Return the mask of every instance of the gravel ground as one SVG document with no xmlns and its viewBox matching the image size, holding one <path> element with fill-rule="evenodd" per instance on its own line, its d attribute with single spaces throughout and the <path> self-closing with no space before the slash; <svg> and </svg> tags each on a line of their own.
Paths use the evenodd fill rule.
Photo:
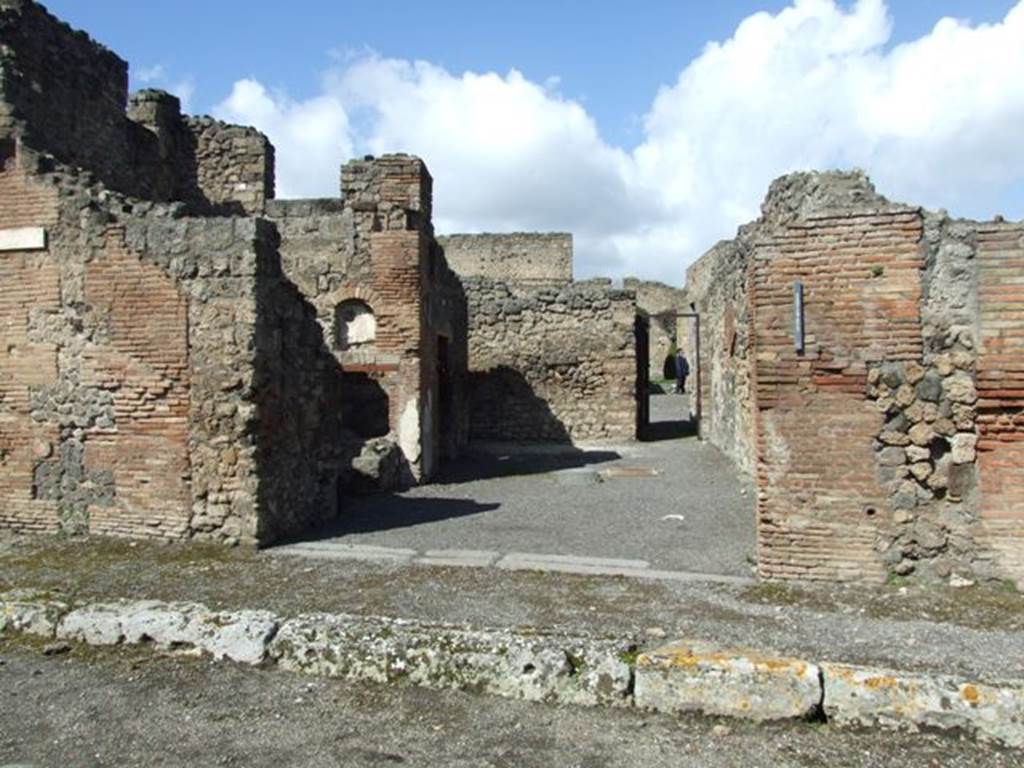
<svg viewBox="0 0 1024 768">
<path fill-rule="evenodd" d="M 561 708 L 415 688 L 362 686 L 191 659 L 77 648 L 58 656 L 43 656 L 38 645 L 0 643 L 0 764 L 85 768 L 143 766 L 411 766 L 519 768 L 562 766 L 653 768 L 664 766 L 807 768 L 811 766 L 934 768 L 1023 766 L 1022 755 L 946 734 L 908 734 L 839 730 L 815 724 L 762 725 L 697 717 L 682 718 L 623 711 Z"/>
<path fill-rule="evenodd" d="M 1024 596 L 1008 589 L 976 588 L 963 589 L 775 584 L 760 584 L 748 587 L 469 568 L 447 568 L 348 561 L 319 561 L 213 547 L 150 544 L 98 539 L 65 541 L 0 533 L 0 590 L 30 587 L 84 602 L 119 598 L 199 601 L 215 609 L 265 608 L 285 618 L 315 611 L 387 616 L 466 625 L 473 627 L 536 627 L 644 640 L 649 648 L 669 638 L 684 637 L 793 655 L 813 660 L 882 665 L 907 670 L 956 673 L 996 683 L 1024 679 L 1021 639 L 1024 628 Z"/>
<path fill-rule="evenodd" d="M 322 536 L 351 544 L 418 549 L 463 549 L 645 560 L 655 569 L 749 576 L 755 545 L 754 487 L 719 451 L 691 436 L 615 447 L 576 450 L 566 447 L 521 448 L 488 446 L 446 468 L 437 482 L 404 492 L 349 500 L 340 527 Z M 653 434 L 678 436 L 686 431 L 683 414 L 688 412 L 688 396 L 662 395 L 651 397 Z M 641 470 L 640 476 L 621 476 L 622 471 Z M 667 515 L 682 515 L 684 519 L 663 519 Z"/>
</svg>

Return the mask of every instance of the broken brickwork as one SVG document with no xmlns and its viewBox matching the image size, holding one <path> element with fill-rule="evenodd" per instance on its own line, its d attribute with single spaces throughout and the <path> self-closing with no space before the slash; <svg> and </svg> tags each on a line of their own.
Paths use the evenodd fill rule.
<svg viewBox="0 0 1024 768">
<path fill-rule="evenodd" d="M 128 98 L 125 62 L 27 0 L 0 0 L 0 525 L 22 530 L 85 532 L 264 544 L 311 530 L 336 517 L 349 484 L 380 469 L 363 454 L 390 457 L 389 485 L 427 478 L 443 454 L 457 451 L 466 433 L 460 386 L 465 373 L 465 300 L 434 239 L 430 219 L 430 177 L 420 160 L 401 155 L 346 165 L 344 201 L 273 201 L 273 146 L 255 130 L 181 115 L 177 98 L 148 90 Z M 383 429 L 373 440 L 350 429 L 358 374 L 370 390 L 384 392 Z M 341 344 L 345 299 L 361 301 L 360 329 L 373 329 L 372 343 Z"/>
<path fill-rule="evenodd" d="M 884 200 L 861 174 L 796 174 L 773 183 L 760 220 L 742 229 L 736 241 L 719 245 L 689 273 L 740 268 L 744 281 L 716 294 L 699 284 L 692 290 L 701 311 L 704 408 L 735 414 L 723 430 L 721 419 L 701 426 L 719 442 L 731 442 L 742 463 L 747 422 L 758 486 L 759 572 L 766 577 L 879 581 L 892 575 L 970 579 L 1024 579 L 1020 529 L 1024 517 L 1016 447 L 1024 429 L 1018 380 L 1024 364 L 1015 281 L 1024 257 L 1024 228 L 1020 224 L 963 222 Z M 749 349 L 727 370 L 705 351 L 731 346 L 719 317 L 745 318 Z M 795 285 L 803 290 L 803 346 L 796 341 Z M 752 383 L 750 400 L 739 397 L 734 382 L 745 379 Z"/>
</svg>

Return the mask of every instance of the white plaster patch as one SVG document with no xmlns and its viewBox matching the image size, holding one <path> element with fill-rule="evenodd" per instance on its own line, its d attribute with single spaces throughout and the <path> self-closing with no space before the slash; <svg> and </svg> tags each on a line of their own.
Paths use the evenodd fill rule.
<svg viewBox="0 0 1024 768">
<path fill-rule="evenodd" d="M 27 227 L 26 228 L 0 229 L 0 252 L 11 251 L 45 250 L 47 246 L 47 233 L 44 227 Z"/>
<path fill-rule="evenodd" d="M 421 430 L 419 408 L 416 400 L 410 400 L 405 407 L 399 420 L 399 445 L 410 465 L 415 466 L 419 461 L 421 454 Z"/>
</svg>

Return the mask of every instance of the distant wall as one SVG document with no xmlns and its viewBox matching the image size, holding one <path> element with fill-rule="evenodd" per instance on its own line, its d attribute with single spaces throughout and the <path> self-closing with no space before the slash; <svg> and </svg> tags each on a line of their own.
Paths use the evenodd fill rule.
<svg viewBox="0 0 1024 768">
<path fill-rule="evenodd" d="M 573 243 L 571 233 L 513 233 L 509 234 L 458 234 L 439 237 L 438 241 L 452 270 L 462 277 L 483 277 L 501 280 L 532 281 L 558 283 L 571 282 L 573 278 Z"/>
<path fill-rule="evenodd" d="M 649 375 L 652 380 L 660 380 L 663 376 L 666 358 L 677 341 L 677 313 L 689 311 L 685 299 L 686 295 L 683 290 L 656 281 L 643 281 L 636 278 L 626 277 L 623 282 L 623 289 L 635 292 L 638 309 L 650 317 L 650 332 Z"/>
<path fill-rule="evenodd" d="M 607 282 L 595 281 L 543 287 L 477 277 L 463 278 L 469 310 L 469 376 L 471 438 L 482 440 L 545 441 L 630 440 L 636 436 L 636 347 L 634 334 L 635 298 L 631 292 L 612 290 Z"/>
</svg>

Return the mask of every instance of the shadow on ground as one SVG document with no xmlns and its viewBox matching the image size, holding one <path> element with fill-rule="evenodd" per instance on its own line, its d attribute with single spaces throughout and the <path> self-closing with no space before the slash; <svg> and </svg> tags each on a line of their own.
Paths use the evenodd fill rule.
<svg viewBox="0 0 1024 768">
<path fill-rule="evenodd" d="M 324 540 L 352 534 L 382 532 L 468 517 L 494 511 L 502 506 L 498 503 L 478 503 L 470 499 L 436 498 L 409 498 L 392 493 L 363 497 L 343 498 L 339 518 L 315 532 L 282 543 L 297 543 Z"/>
<path fill-rule="evenodd" d="M 488 446 L 485 450 L 471 445 L 467 451 L 467 455 L 457 460 L 447 462 L 441 469 L 434 481 L 441 484 L 458 484 L 503 477 L 546 474 L 563 470 L 581 468 L 616 461 L 623 457 L 615 450 L 586 450 L 560 445 L 509 445 L 505 446 Z"/>
<path fill-rule="evenodd" d="M 677 421 L 662 421 L 649 423 L 641 432 L 639 439 L 643 442 L 655 442 L 694 437 L 699 433 L 695 420 L 679 420 Z"/>
<path fill-rule="evenodd" d="M 696 418 L 690 418 L 689 396 L 664 390 L 652 393 L 649 398 L 650 421 L 640 429 L 638 439 L 642 442 L 657 442 L 694 437 L 698 435 L 698 424 Z M 687 418 L 675 418 L 682 414 L 687 414 Z"/>
</svg>

